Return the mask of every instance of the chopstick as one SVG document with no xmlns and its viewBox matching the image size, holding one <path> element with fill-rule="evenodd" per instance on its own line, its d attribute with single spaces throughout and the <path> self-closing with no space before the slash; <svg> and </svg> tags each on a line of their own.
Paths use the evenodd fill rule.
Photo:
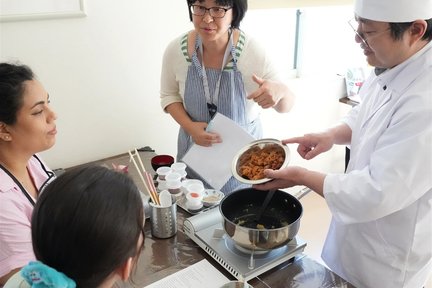
<svg viewBox="0 0 432 288">
<path fill-rule="evenodd" d="M 155 205 L 160 205 L 160 203 L 157 191 L 152 178 L 151 174 L 145 170 L 145 169 L 140 156 L 137 150 L 135 148 L 134 153 L 133 155 L 131 151 L 128 151 L 130 158 L 132 161 L 144 185 L 147 190 L 150 197 L 153 203 L 157 204 Z M 141 167 L 138 166 L 134 156 L 136 156 L 137 157 Z M 145 175 L 145 179 L 143 175 L 143 173 Z M 140 167 L 142 170 L 141 172 Z"/>
<path fill-rule="evenodd" d="M 146 172 L 146 170 L 144 166 L 138 151 L 136 150 L 138 149 L 134 149 L 135 153 L 135 156 L 136 154 L 139 161 L 141 168 L 143 172 Z"/>
</svg>

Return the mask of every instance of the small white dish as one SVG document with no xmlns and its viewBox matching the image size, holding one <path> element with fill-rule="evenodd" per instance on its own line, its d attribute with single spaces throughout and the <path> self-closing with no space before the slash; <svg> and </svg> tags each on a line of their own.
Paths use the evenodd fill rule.
<svg viewBox="0 0 432 288">
<path fill-rule="evenodd" d="M 179 173 L 175 172 L 172 172 L 168 174 L 165 177 L 165 181 L 170 182 L 176 182 L 180 183 L 181 181 L 181 175 Z"/>
<path fill-rule="evenodd" d="M 198 204 L 202 204 L 203 194 L 202 194 L 195 192 L 191 192 L 187 194 L 186 193 L 186 197 L 187 203 L 191 204 L 191 206 L 197 206 Z"/>
<path fill-rule="evenodd" d="M 167 182 L 167 189 L 171 194 L 176 195 L 181 195 L 183 193 L 181 189 L 181 182 L 176 183 L 174 182 Z"/>
<path fill-rule="evenodd" d="M 187 174 L 187 172 L 185 171 L 179 171 L 175 173 L 179 173 L 181 176 L 181 181 L 182 181 L 186 180 Z"/>
<path fill-rule="evenodd" d="M 185 171 L 185 170 L 187 166 L 185 163 L 181 162 L 177 162 L 173 163 L 170 167 L 176 172 L 183 171 Z"/>
<path fill-rule="evenodd" d="M 194 183 L 187 185 L 186 188 L 188 192 L 188 194 L 194 192 L 200 194 L 198 195 L 203 195 L 203 193 L 205 189 L 203 185 L 201 184 L 195 183 Z"/>
<path fill-rule="evenodd" d="M 203 204 L 202 202 L 198 203 L 194 203 L 186 202 L 186 209 L 193 213 L 195 213 L 199 211 L 203 208 Z"/>
<path fill-rule="evenodd" d="M 172 169 L 169 167 L 164 166 L 162 167 L 161 167 L 156 170 L 156 174 L 158 175 L 158 180 L 162 180 L 162 181 L 166 180 L 165 177 L 172 172 Z"/>
<path fill-rule="evenodd" d="M 220 203 L 220 202 L 225 196 L 226 195 L 222 192 L 217 190 L 211 189 L 205 189 L 203 193 L 203 197 L 202 201 L 204 206 L 208 207 L 213 206 Z"/>
</svg>

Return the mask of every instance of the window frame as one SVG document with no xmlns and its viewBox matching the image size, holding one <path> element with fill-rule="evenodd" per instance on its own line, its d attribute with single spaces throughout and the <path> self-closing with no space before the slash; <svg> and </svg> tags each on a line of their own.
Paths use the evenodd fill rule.
<svg viewBox="0 0 432 288">
<path fill-rule="evenodd" d="M 304 76 L 303 53 L 304 41 L 303 39 L 305 23 L 306 10 L 310 8 L 328 8 L 331 6 L 354 6 L 354 0 L 248 0 L 250 10 L 281 9 L 285 9 L 287 8 L 295 10 L 295 31 L 292 57 L 293 61 L 289 70 L 286 75 L 290 78 L 301 78 Z M 310 72 L 306 72 L 306 74 L 310 74 Z"/>
</svg>

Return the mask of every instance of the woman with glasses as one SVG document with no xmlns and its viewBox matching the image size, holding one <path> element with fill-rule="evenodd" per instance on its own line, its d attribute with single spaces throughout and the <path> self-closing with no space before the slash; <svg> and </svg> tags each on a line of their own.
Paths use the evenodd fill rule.
<svg viewBox="0 0 432 288">
<path fill-rule="evenodd" d="M 281 113 L 290 111 L 295 98 L 288 87 L 279 80 L 277 72 L 260 45 L 239 28 L 242 20 L 247 10 L 247 0 L 187 0 L 190 18 L 195 28 L 174 40 L 168 46 L 164 54 L 161 78 L 161 107 L 168 113 L 180 124 L 178 143 L 177 159 L 181 160 L 193 143 L 203 146 L 210 146 L 225 140 L 217 134 L 206 131 L 208 123 L 216 113 L 220 113 L 230 118 L 257 139 L 262 138 L 262 129 L 260 119 L 260 110 L 272 108 Z M 239 183 L 232 177 L 222 189 L 223 192 L 228 193 L 236 189 Z M 188 171 L 188 175 L 192 178 L 199 178 L 192 171 Z"/>
<path fill-rule="evenodd" d="M 32 211 L 42 189 L 54 175 L 36 154 L 52 147 L 55 143 L 57 131 L 55 122 L 56 115 L 50 106 L 49 96 L 42 84 L 38 81 L 30 68 L 24 65 L 5 63 L 0 63 L 0 286 L 4 284 L 10 276 L 34 258 L 30 232 L 30 226 Z"/>
<path fill-rule="evenodd" d="M 77 287 L 86 288 L 104 288 L 113 287 L 114 282 L 127 280 L 136 264 L 144 243 L 143 227 L 145 218 L 140 193 L 132 179 L 126 175 L 101 166 L 88 166 L 83 168 L 76 168 L 62 174 L 51 183 L 46 188 L 39 198 L 34 209 L 31 232 L 34 252 L 38 261 L 32 261 L 22 269 L 18 275 L 12 278 L 5 288 L 12 287 L 29 287 L 21 284 L 25 281 L 18 277 L 20 274 L 31 287 L 45 288 L 56 287 L 73 288 Z"/>
<path fill-rule="evenodd" d="M 265 170 L 266 176 L 274 180 L 256 187 L 263 190 L 305 185 L 324 197 L 332 214 L 332 219 L 322 254 L 323 259 L 330 269 L 357 287 L 368 287 L 393 288 L 397 287 L 414 288 L 425 287 L 428 275 L 432 275 L 432 90 L 432 0 L 406 0 L 355 0 L 356 23 L 354 27 L 356 33 L 355 40 L 361 47 L 368 63 L 375 68 L 360 90 L 361 103 L 351 110 L 341 123 L 323 132 L 284 140 L 284 143 L 297 143 L 300 156 L 308 160 L 331 149 L 334 144 L 351 145 L 351 152 L 348 166 L 345 174 L 325 173 L 292 166 L 278 171 Z"/>
</svg>

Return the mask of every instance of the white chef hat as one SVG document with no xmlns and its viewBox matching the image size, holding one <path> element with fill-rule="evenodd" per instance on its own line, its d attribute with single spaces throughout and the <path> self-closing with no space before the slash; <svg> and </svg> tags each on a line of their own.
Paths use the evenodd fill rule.
<svg viewBox="0 0 432 288">
<path fill-rule="evenodd" d="M 432 0 L 356 0 L 354 11 L 357 16 L 371 20 L 385 22 L 410 22 L 421 19 L 424 20 L 432 18 Z"/>
</svg>

